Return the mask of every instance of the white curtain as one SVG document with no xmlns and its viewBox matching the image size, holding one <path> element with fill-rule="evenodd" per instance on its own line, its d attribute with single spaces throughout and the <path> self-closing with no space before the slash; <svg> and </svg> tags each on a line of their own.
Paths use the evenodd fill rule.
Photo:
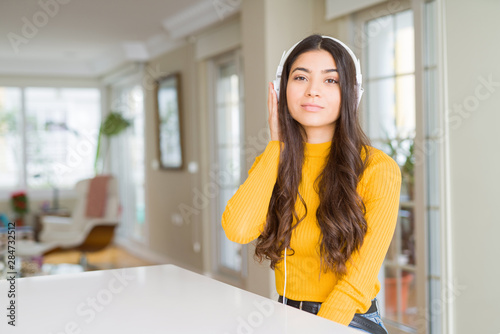
<svg viewBox="0 0 500 334">
<path fill-rule="evenodd" d="M 137 241 L 143 241 L 144 207 L 144 137 L 144 133 L 143 129 L 144 119 L 142 88 L 137 85 L 132 84 L 112 87 L 111 94 L 112 99 L 110 105 L 112 111 L 121 113 L 121 115 L 132 123 L 131 125 L 118 135 L 111 137 L 109 145 L 109 152 L 102 152 L 106 154 L 105 170 L 107 170 L 118 179 L 119 184 L 122 209 L 122 223 L 117 231 L 118 235 L 127 239 L 133 239 Z"/>
</svg>

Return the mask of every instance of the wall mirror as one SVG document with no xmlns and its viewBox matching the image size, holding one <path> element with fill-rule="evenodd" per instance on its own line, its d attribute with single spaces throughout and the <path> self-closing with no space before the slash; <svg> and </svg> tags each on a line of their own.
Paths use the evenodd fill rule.
<svg viewBox="0 0 500 334">
<path fill-rule="evenodd" d="M 160 164 L 160 168 L 165 169 L 181 169 L 183 165 L 181 134 L 180 76 L 179 73 L 174 73 L 158 80 L 156 85 L 157 89 L 156 95 L 157 99 L 157 104 L 158 144 L 158 159 Z"/>
</svg>

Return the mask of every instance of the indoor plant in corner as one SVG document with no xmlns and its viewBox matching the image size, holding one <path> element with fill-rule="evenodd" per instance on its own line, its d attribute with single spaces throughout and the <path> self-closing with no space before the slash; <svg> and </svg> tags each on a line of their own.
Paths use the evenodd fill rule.
<svg viewBox="0 0 500 334">
<path fill-rule="evenodd" d="M 403 184 L 402 185 L 404 189 L 408 195 L 410 200 L 412 200 L 414 196 L 414 167 L 415 163 L 414 150 L 414 138 L 410 137 L 405 138 L 397 137 L 392 139 L 386 139 L 385 143 L 389 151 L 385 152 L 394 159 L 398 164 L 400 166 Z"/>
<path fill-rule="evenodd" d="M 387 148 L 386 153 L 394 159 L 398 164 L 400 168 L 402 177 L 401 202 L 411 202 L 414 198 L 414 167 L 415 163 L 414 150 L 414 138 L 410 136 L 405 138 L 400 136 L 390 139 L 386 134 L 386 139 L 385 144 Z M 386 267 L 385 290 L 385 302 L 387 311 L 391 313 L 395 313 L 397 309 L 397 273 L 400 272 L 401 293 L 401 312 L 405 312 L 408 305 L 409 293 L 411 284 L 414 279 L 414 273 L 404 270 L 399 271 L 394 267 Z M 395 249 L 397 243 L 392 242 L 389 250 L 397 261 L 397 265 L 415 265 L 415 253 L 413 229 L 413 216 L 407 207 L 400 209 L 399 213 L 398 224 L 402 224 L 401 239 L 401 248 L 399 251 Z M 404 254 L 399 254 L 402 249 Z"/>
<path fill-rule="evenodd" d="M 95 160 L 94 167 L 95 175 L 98 175 L 98 165 L 101 148 L 101 142 L 102 134 L 108 138 L 107 142 L 108 152 L 110 143 L 109 144 L 109 139 L 114 136 L 118 135 L 131 125 L 131 122 L 123 117 L 120 112 L 115 111 L 111 111 L 101 125 L 99 130 L 97 147 Z M 104 155 L 102 165 L 102 169 L 104 169 L 106 155 Z"/>
</svg>

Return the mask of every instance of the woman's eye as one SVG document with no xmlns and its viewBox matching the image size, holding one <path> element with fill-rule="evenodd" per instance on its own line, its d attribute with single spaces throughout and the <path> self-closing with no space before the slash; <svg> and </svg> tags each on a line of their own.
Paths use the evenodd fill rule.
<svg viewBox="0 0 500 334">
<path fill-rule="evenodd" d="M 306 78 L 302 76 L 296 76 L 294 79 L 294 80 L 301 81 L 305 80 Z"/>
<path fill-rule="evenodd" d="M 339 82 L 334 79 L 327 79 L 326 81 L 329 83 L 337 83 Z"/>
</svg>

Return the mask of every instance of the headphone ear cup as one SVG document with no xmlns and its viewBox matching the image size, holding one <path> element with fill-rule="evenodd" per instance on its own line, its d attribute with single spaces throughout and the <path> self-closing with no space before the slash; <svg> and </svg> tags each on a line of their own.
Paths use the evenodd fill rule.
<svg viewBox="0 0 500 334">
<path fill-rule="evenodd" d="M 274 89 L 276 93 L 277 97 L 277 101 L 279 101 L 280 84 L 280 79 L 276 78 L 273 82 Z"/>
<path fill-rule="evenodd" d="M 358 100 L 357 106 L 359 109 L 359 105 L 364 91 L 363 87 L 359 86 L 358 91 Z"/>
</svg>

